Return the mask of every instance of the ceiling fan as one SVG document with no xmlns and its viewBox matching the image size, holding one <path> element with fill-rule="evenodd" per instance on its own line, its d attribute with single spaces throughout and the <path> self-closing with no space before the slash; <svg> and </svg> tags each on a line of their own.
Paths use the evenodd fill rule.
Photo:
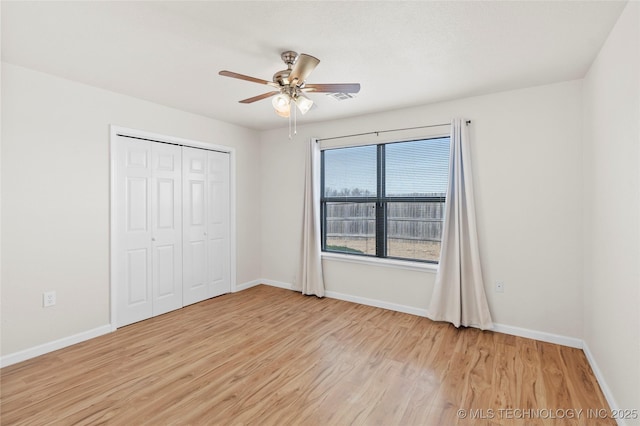
<svg viewBox="0 0 640 426">
<path fill-rule="evenodd" d="M 277 114 L 283 117 L 289 117 L 291 104 L 293 102 L 304 115 L 313 105 L 313 101 L 307 97 L 305 93 L 358 93 L 360 89 L 360 83 L 342 84 L 307 84 L 306 79 L 317 66 L 320 60 L 310 55 L 297 53 L 293 51 L 286 51 L 281 54 L 281 58 L 288 68 L 277 72 L 273 76 L 272 82 L 225 70 L 219 72 L 219 75 L 267 85 L 276 90 L 239 101 L 246 104 L 273 97 L 272 103 Z"/>
</svg>

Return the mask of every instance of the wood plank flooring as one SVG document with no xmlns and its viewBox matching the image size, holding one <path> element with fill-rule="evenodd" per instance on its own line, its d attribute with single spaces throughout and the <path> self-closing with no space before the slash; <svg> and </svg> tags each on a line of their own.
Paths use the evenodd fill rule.
<svg viewBox="0 0 640 426">
<path fill-rule="evenodd" d="M 321 299 L 265 285 L 212 299 L 120 329 L 113 333 L 2 369 L 0 373 L 1 425 L 86 424 L 137 425 L 191 424 L 254 425 L 459 425 L 616 424 L 613 420 L 593 415 L 609 408 L 581 350 L 475 329 L 459 329 L 416 316 L 330 299 Z"/>
</svg>

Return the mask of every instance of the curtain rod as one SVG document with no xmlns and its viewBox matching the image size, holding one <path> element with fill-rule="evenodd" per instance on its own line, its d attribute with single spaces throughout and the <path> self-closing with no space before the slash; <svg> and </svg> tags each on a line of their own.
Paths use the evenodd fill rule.
<svg viewBox="0 0 640 426">
<path fill-rule="evenodd" d="M 375 134 L 377 137 L 381 133 L 395 132 L 398 131 L 411 130 L 436 127 L 447 126 L 452 123 L 440 123 L 442 124 L 437 124 L 421 126 L 395 129 L 376 131 L 362 133 L 346 135 L 324 138 L 315 139 L 317 142 L 352 137 L 367 135 Z M 465 125 L 469 125 L 471 122 L 471 120 L 467 120 Z"/>
</svg>

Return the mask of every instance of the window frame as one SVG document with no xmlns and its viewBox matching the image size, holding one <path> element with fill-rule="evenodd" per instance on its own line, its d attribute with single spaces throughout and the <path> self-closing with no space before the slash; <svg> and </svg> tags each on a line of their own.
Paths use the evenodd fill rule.
<svg viewBox="0 0 640 426">
<path fill-rule="evenodd" d="M 321 239 L 321 251 L 323 255 L 330 254 L 329 258 L 340 259 L 349 259 L 353 257 L 357 257 L 378 262 L 382 260 L 389 265 L 413 263 L 417 269 L 422 269 L 427 265 L 427 269 L 437 268 L 439 261 L 391 256 L 387 254 L 388 248 L 387 215 L 388 211 L 387 207 L 389 203 L 446 203 L 446 194 L 442 196 L 386 196 L 386 145 L 437 139 L 449 138 L 450 145 L 450 135 L 432 135 L 432 136 L 369 144 L 360 144 L 349 146 L 327 147 L 321 149 L 320 164 L 320 217 Z M 354 148 L 362 146 L 376 146 L 376 196 L 352 197 L 347 196 L 325 197 L 325 151 L 337 149 Z M 327 238 L 326 232 L 327 226 L 327 203 L 373 203 L 375 207 L 375 233 L 376 251 L 375 255 L 363 253 L 350 253 L 334 250 L 328 250 L 326 242 Z"/>
</svg>

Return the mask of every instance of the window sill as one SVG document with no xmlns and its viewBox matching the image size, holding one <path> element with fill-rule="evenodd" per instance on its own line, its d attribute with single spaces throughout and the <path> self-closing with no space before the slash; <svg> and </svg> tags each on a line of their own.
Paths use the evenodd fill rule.
<svg viewBox="0 0 640 426">
<path fill-rule="evenodd" d="M 333 261 L 338 261 L 348 263 L 350 263 L 377 266 L 399 269 L 418 271 L 424 272 L 437 273 L 438 268 L 438 264 L 425 263 L 393 259 L 387 259 L 343 254 L 326 252 L 322 252 L 321 258 Z"/>
</svg>

